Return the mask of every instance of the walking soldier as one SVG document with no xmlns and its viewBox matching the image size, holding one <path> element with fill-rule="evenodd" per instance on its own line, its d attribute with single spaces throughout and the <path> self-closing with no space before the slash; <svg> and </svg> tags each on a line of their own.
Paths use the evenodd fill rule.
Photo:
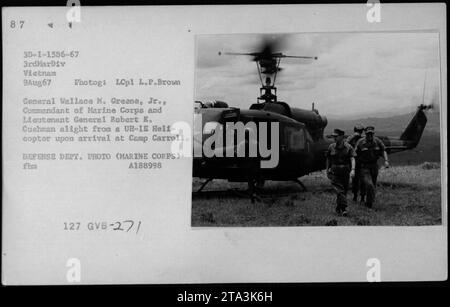
<svg viewBox="0 0 450 307">
<path fill-rule="evenodd" d="M 352 179 L 352 183 L 353 201 L 357 201 L 358 192 L 360 189 L 361 182 L 360 181 L 360 161 L 357 155 L 355 158 L 355 175 Z M 358 124 L 354 127 L 354 134 L 350 136 L 347 138 L 347 142 L 356 150 L 356 143 L 363 137 L 362 135 L 364 131 L 364 127 L 362 125 Z M 360 200 L 363 201 L 363 199 Z"/>
<path fill-rule="evenodd" d="M 375 200 L 377 178 L 379 169 L 377 162 L 380 157 L 383 156 L 385 163 L 385 167 L 389 167 L 388 157 L 383 142 L 378 138 L 374 136 L 375 130 L 373 126 L 368 126 L 365 130 L 365 137 L 359 140 L 356 145 L 356 152 L 361 165 L 360 174 L 362 183 L 361 190 L 361 198 L 364 199 L 364 194 L 367 194 L 366 203 L 367 207 L 371 208 Z M 363 199 L 360 203 L 364 204 Z"/>
<path fill-rule="evenodd" d="M 347 193 L 349 182 L 349 176 L 353 177 L 355 173 L 355 152 L 352 146 L 344 140 L 344 131 L 338 129 L 334 129 L 333 136 L 335 138 L 335 142 L 330 145 L 326 154 L 326 164 L 327 176 L 330 180 L 337 195 L 336 204 L 336 212 L 343 216 L 347 216 Z"/>
</svg>

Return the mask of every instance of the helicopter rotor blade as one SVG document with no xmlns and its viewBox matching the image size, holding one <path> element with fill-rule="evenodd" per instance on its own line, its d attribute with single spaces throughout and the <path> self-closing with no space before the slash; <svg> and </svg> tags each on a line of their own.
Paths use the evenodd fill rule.
<svg viewBox="0 0 450 307">
<path fill-rule="evenodd" d="M 291 56 L 285 55 L 281 55 L 277 57 L 286 58 L 295 58 L 308 59 L 312 59 L 316 60 L 319 58 L 316 56 Z"/>
<path fill-rule="evenodd" d="M 426 91 L 427 73 L 427 69 L 425 72 L 425 74 L 423 87 L 422 96 L 422 102 L 419 106 L 419 109 L 424 110 L 439 110 L 439 105 L 438 98 L 436 97 L 431 98 L 431 102 L 429 103 L 425 103 L 426 97 L 425 93 Z"/>
<path fill-rule="evenodd" d="M 439 102 L 434 100 L 433 100 L 428 104 L 423 104 L 425 110 L 430 110 L 439 112 L 439 107 L 440 109 Z"/>
<path fill-rule="evenodd" d="M 229 52 L 221 52 L 219 51 L 218 55 L 240 55 L 251 56 L 255 56 L 259 53 L 245 53 Z"/>
</svg>

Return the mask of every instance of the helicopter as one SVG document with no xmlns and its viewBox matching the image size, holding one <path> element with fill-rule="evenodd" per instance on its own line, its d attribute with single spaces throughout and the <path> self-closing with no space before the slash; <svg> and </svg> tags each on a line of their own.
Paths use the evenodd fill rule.
<svg viewBox="0 0 450 307">
<path fill-rule="evenodd" d="M 292 181 L 298 183 L 303 190 L 307 190 L 300 178 L 309 174 L 326 168 L 326 152 L 330 144 L 334 142 L 333 138 L 324 134 L 324 130 L 328 123 L 327 118 L 319 113 L 313 102 L 311 110 L 292 107 L 288 103 L 278 100 L 277 89 L 275 85 L 277 73 L 281 71 L 280 63 L 283 58 L 290 58 L 318 60 L 318 56 L 292 56 L 274 51 L 273 44 L 269 42 L 258 52 L 245 53 L 225 52 L 219 52 L 218 56 L 227 55 L 251 56 L 256 65 L 261 84 L 260 91 L 256 103 L 250 105 L 249 109 L 242 109 L 228 106 L 227 102 L 219 101 L 206 102 L 196 101 L 197 106 L 194 112 L 194 125 L 199 126 L 199 133 L 194 133 L 194 147 L 200 148 L 206 144 L 213 134 L 218 133 L 224 136 L 238 125 L 246 127 L 244 136 L 239 143 L 233 130 L 234 142 L 230 144 L 211 144 L 216 152 L 235 152 L 243 147 L 245 151 L 245 156 L 207 155 L 194 155 L 193 162 L 193 176 L 206 180 L 196 192 L 201 192 L 208 183 L 215 179 L 224 179 L 230 182 L 248 182 L 250 192 L 263 187 L 265 181 L 269 180 L 278 181 Z M 418 145 L 427 122 L 425 111 L 433 107 L 422 103 L 417 109 L 409 123 L 401 135 L 396 137 L 376 136 L 385 144 L 387 153 L 390 154 L 412 149 Z M 261 154 L 260 150 L 253 156 L 249 155 L 252 141 L 257 149 L 259 140 L 250 140 L 251 133 L 260 136 L 262 131 L 250 131 L 266 127 L 260 123 L 276 124 L 278 128 L 276 132 L 276 142 L 268 141 L 278 152 L 278 162 L 275 167 L 262 168 L 260 162 L 268 158 Z"/>
</svg>

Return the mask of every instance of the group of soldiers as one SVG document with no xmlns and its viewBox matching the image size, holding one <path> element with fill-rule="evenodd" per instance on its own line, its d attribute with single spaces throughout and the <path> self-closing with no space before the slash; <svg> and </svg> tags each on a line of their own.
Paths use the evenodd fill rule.
<svg viewBox="0 0 450 307">
<path fill-rule="evenodd" d="M 365 128 L 361 125 L 354 126 L 354 134 L 345 139 L 345 132 L 340 129 L 335 129 L 332 135 L 336 141 L 329 146 L 326 155 L 326 166 L 327 176 L 331 182 L 337 195 L 336 204 L 336 213 L 343 216 L 347 216 L 347 193 L 351 177 L 352 179 L 353 202 L 358 202 L 358 192 L 360 192 L 360 203 L 370 208 L 374 205 L 378 170 L 378 159 L 383 156 L 385 167 L 389 167 L 388 157 L 385 146 L 381 140 L 375 136 L 375 129 L 372 125 Z"/>
</svg>

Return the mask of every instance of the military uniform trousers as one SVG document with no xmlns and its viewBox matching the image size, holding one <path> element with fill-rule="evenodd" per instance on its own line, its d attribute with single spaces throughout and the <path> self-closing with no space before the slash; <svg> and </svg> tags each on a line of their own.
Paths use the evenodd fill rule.
<svg viewBox="0 0 450 307">
<path fill-rule="evenodd" d="M 360 189 L 361 183 L 361 179 L 360 181 L 361 173 L 361 163 L 358 161 L 356 161 L 355 166 L 355 173 L 353 178 L 352 179 L 352 192 L 355 198 L 357 197 L 358 192 L 361 188 Z M 361 197 L 363 195 L 362 191 L 361 193 Z"/>
<path fill-rule="evenodd" d="M 368 207 L 372 206 L 375 200 L 376 188 L 378 172 L 378 166 L 376 162 L 375 163 L 365 164 L 361 164 L 360 174 L 361 186 L 361 195 L 363 198 L 366 194 L 366 203 Z"/>
<path fill-rule="evenodd" d="M 334 165 L 331 167 L 331 171 L 328 175 L 329 180 L 330 179 L 335 192 L 337 196 L 336 201 L 337 206 L 336 207 L 336 211 L 342 211 L 346 209 L 347 205 L 347 193 L 349 185 L 350 169 L 349 165 Z"/>
</svg>

